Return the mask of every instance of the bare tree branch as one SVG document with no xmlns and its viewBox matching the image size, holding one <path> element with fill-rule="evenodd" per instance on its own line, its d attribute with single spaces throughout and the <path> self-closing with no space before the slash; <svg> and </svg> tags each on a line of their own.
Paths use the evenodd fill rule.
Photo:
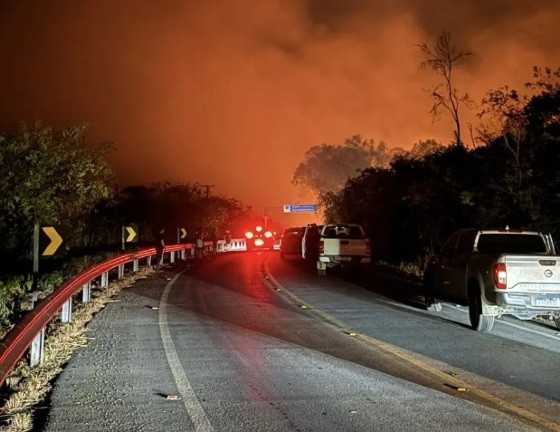
<svg viewBox="0 0 560 432">
<path fill-rule="evenodd" d="M 454 136 L 455 134 L 456 145 L 463 145 L 461 138 L 461 127 L 459 111 L 461 105 L 471 109 L 475 106 L 474 102 L 467 93 L 461 96 L 458 95 L 457 89 L 453 86 L 452 73 L 455 67 L 459 66 L 467 62 L 471 57 L 476 54 L 472 51 L 459 49 L 451 44 L 451 33 L 443 31 L 433 47 L 428 46 L 425 42 L 418 45 L 420 52 L 424 58 L 420 65 L 422 69 L 430 68 L 443 78 L 443 82 L 436 85 L 429 91 L 434 102 L 430 111 L 433 123 L 440 118 L 442 108 L 450 113 L 455 124 Z"/>
</svg>

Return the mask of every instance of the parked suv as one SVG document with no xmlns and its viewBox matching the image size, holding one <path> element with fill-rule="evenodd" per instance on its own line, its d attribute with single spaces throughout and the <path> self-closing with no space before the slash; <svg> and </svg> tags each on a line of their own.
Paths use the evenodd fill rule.
<svg viewBox="0 0 560 432">
<path fill-rule="evenodd" d="M 285 259 L 288 257 L 294 257 L 301 258 L 302 254 L 302 240 L 305 229 L 305 227 L 292 227 L 284 230 L 280 242 L 280 255 L 281 259 Z"/>
</svg>

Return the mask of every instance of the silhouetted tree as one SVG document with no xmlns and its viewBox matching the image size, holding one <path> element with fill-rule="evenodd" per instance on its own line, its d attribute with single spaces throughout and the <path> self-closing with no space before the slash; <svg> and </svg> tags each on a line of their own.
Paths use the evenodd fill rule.
<svg viewBox="0 0 560 432">
<path fill-rule="evenodd" d="M 92 149 L 86 145 L 86 124 L 69 127 L 61 131 L 55 131 L 38 123 L 31 128 L 23 126 L 13 135 L 0 135 L 0 164 L 2 168 L 0 175 L 0 243 L 4 251 L 9 250 L 14 254 L 30 255 L 33 229 L 34 223 L 56 225 L 67 229 L 66 244 L 81 242 L 86 228 L 85 221 L 100 200 L 110 198 L 115 189 L 113 172 L 105 158 L 112 149 L 107 145 L 103 145 L 97 149 Z"/>
<path fill-rule="evenodd" d="M 439 119 L 442 110 L 448 111 L 452 117 L 455 125 L 455 144 L 460 146 L 463 145 L 461 135 L 460 106 L 462 105 L 473 109 L 474 103 L 467 93 L 460 96 L 458 91 L 454 84 L 453 70 L 467 61 L 476 54 L 472 51 L 458 48 L 451 44 L 451 33 L 445 31 L 441 33 L 433 47 L 431 47 L 426 43 L 422 43 L 418 45 L 420 51 L 424 58 L 421 64 L 421 68 L 430 68 L 443 78 L 443 82 L 434 85 L 429 91 L 433 100 L 433 104 L 430 112 L 432 116 L 433 121 Z"/>
<path fill-rule="evenodd" d="M 422 159 L 430 155 L 438 152 L 444 149 L 444 146 L 438 141 L 434 139 L 429 139 L 425 140 L 421 140 L 415 143 L 410 151 L 401 153 L 399 156 L 415 159 Z"/>
<path fill-rule="evenodd" d="M 382 141 L 377 146 L 373 140 L 366 140 L 359 135 L 355 135 L 345 140 L 344 145 L 336 145 L 324 144 L 312 147 L 305 154 L 304 159 L 298 166 L 293 175 L 292 184 L 307 186 L 319 197 L 330 192 L 336 192 L 340 190 L 348 179 L 357 175 L 360 170 L 373 166 L 385 166 L 392 157 L 392 153 Z"/>
</svg>

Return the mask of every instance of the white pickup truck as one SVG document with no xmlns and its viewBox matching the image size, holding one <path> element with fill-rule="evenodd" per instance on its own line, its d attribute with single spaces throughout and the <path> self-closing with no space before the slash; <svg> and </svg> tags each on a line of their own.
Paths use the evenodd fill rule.
<svg viewBox="0 0 560 432">
<path fill-rule="evenodd" d="M 319 275 L 325 275 L 328 267 L 344 265 L 353 268 L 361 270 L 364 266 L 369 264 L 371 259 L 370 254 L 370 246 L 369 241 L 365 236 L 363 229 L 359 224 L 351 223 L 341 223 L 337 224 L 328 224 L 323 226 L 320 233 L 319 246 L 319 253 L 317 263 L 317 270 Z"/>
<path fill-rule="evenodd" d="M 471 325 L 476 331 L 490 332 L 493 326 L 495 318 L 505 314 L 510 314 L 522 320 L 528 320 L 540 316 L 551 317 L 560 327 L 560 256 L 555 255 L 555 246 L 550 235 L 532 231 L 506 230 L 487 230 L 465 229 L 455 232 L 446 242 L 439 253 L 429 259 L 424 274 L 426 306 L 429 310 L 440 311 L 441 307 L 440 299 L 468 305 Z"/>
</svg>

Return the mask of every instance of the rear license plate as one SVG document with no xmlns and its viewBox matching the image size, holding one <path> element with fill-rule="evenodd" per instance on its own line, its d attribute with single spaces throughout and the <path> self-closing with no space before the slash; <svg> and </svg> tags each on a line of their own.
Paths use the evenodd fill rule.
<svg viewBox="0 0 560 432">
<path fill-rule="evenodd" d="M 553 307 L 560 307 L 560 298 L 556 297 L 538 297 L 534 299 L 534 306 Z"/>
</svg>

